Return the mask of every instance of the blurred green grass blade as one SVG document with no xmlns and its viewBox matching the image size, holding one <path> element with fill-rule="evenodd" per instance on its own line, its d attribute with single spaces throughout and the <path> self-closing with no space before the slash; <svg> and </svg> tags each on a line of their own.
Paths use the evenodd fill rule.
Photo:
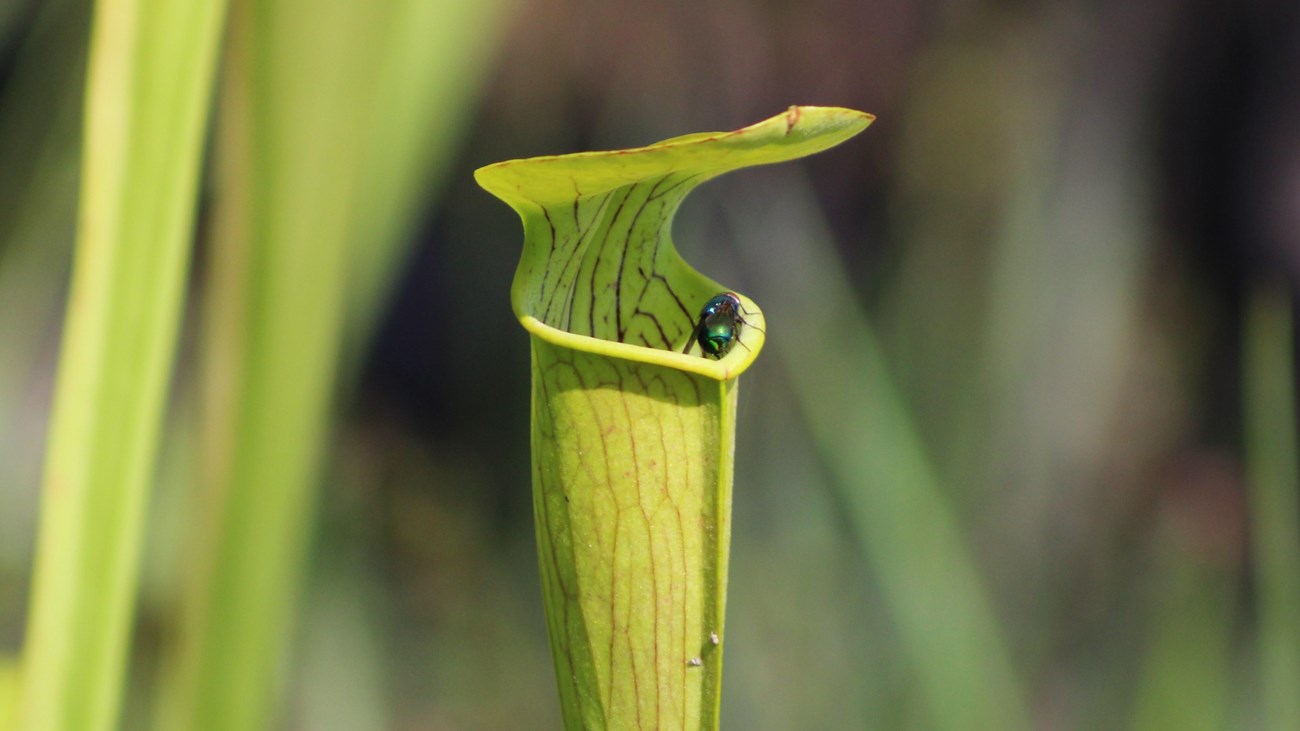
<svg viewBox="0 0 1300 731">
<path fill-rule="evenodd" d="M 257 729 L 272 725 L 279 705 L 282 659 L 292 627 L 319 477 L 324 463 L 340 355 L 350 326 L 359 340 L 386 279 L 419 196 L 405 187 L 430 178 L 429 166 L 455 138 L 441 127 L 440 108 L 459 108 L 476 87 L 464 79 L 441 83 L 440 73 L 469 74 L 464 63 L 437 67 L 438 56 L 410 47 L 417 42 L 444 46 L 440 52 L 485 60 L 500 4 L 437 3 L 282 0 L 250 0 L 234 4 L 219 124 L 218 200 L 203 346 L 202 512 L 195 517 L 208 525 L 192 539 L 196 570 L 189 574 L 179 642 L 167 673 L 157 719 L 159 729 Z M 391 115 L 428 114 L 428 118 L 396 121 Z M 402 66 L 429 62 L 433 69 Z"/>
<path fill-rule="evenodd" d="M 1300 717 L 1300 513 L 1300 467 L 1297 463 L 1297 430 L 1292 303 L 1284 286 L 1272 283 L 1258 288 L 1250 299 L 1245 328 L 1244 399 L 1245 435 L 1253 557 L 1258 598 L 1258 647 L 1265 728 L 1290 728 Z"/>
<path fill-rule="evenodd" d="M 375 31 L 376 5 L 330 2 L 235 2 L 232 7 L 217 138 L 218 169 L 210 283 L 205 299 L 202 355 L 200 507 L 205 530 L 195 535 L 175 667 L 164 672 L 159 729 L 256 729 L 270 726 L 279 684 L 276 672 L 285 648 L 323 450 L 344 299 L 350 180 L 355 171 L 366 51 Z"/>
<path fill-rule="evenodd" d="M 406 252 L 421 210 L 436 200 L 437 189 L 445 180 L 446 164 L 469 123 L 514 0 L 447 1 L 391 0 L 374 81 L 374 103 L 363 140 L 366 151 L 359 172 L 349 279 L 349 349 L 361 347 L 379 311 L 386 304 L 393 277 Z"/>
<path fill-rule="evenodd" d="M 113 728 L 121 703 L 145 513 L 185 287 L 196 189 L 215 53 L 224 7 L 220 0 L 174 3 L 163 0 L 105 0 L 96 5 L 88 75 L 79 231 L 47 456 L 28 637 L 23 659 L 21 727 L 40 730 Z"/>
<path fill-rule="evenodd" d="M 1145 668 L 1138 684 L 1134 720 L 1130 727 L 1136 731 L 1162 731 L 1168 729 L 1183 731 L 1212 731 L 1225 728 L 1232 694 L 1234 669 L 1232 652 L 1235 576 L 1227 569 L 1185 551 L 1175 554 L 1174 548 L 1164 544 L 1149 584 L 1155 595 L 1152 628 L 1143 659 Z M 1193 542 L 1185 534 L 1178 543 L 1185 549 Z"/>
<path fill-rule="evenodd" d="M 729 221 L 749 249 L 774 241 L 798 250 L 760 249 L 746 259 L 757 283 L 754 290 L 783 293 L 781 303 L 768 306 L 780 319 L 769 316 L 771 343 L 790 373 L 805 418 L 846 505 L 866 558 L 879 579 L 911 670 L 925 703 L 929 729 L 1028 729 L 1029 713 L 1001 627 L 954 510 L 944 494 L 870 324 L 857 303 L 820 214 L 803 186 L 795 180 L 783 183 L 780 197 L 755 195 Z M 816 325 L 782 328 L 781 322 Z"/>
</svg>

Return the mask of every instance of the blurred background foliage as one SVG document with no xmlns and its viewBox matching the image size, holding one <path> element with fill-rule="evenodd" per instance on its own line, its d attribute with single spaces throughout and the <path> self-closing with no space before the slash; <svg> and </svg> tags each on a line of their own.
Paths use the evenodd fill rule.
<svg viewBox="0 0 1300 731">
<path fill-rule="evenodd" d="M 1296 674 L 1294 322 L 1300 232 L 1300 6 L 1279 0 L 1185 4 L 1164 0 L 1053 3 L 812 0 L 806 2 L 518 0 L 480 18 L 421 16 L 440 32 L 396 42 L 335 1 L 331 43 L 371 49 L 331 107 L 313 108 L 311 69 L 287 72 L 265 115 L 283 141 L 337 124 L 318 174 L 358 176 L 344 199 L 356 243 L 344 268 L 340 342 L 333 417 L 312 427 L 325 439 L 310 480 L 320 492 L 300 505 L 312 536 L 284 673 L 283 728 L 552 729 L 559 721 L 536 574 L 529 498 L 527 338 L 509 311 L 508 291 L 522 236 L 515 215 L 471 183 L 474 167 L 512 157 L 634 146 L 685 133 L 744 126 L 797 103 L 855 106 L 879 117 L 866 134 L 822 157 L 719 179 L 689 199 L 676 222 L 676 240 L 689 261 L 764 305 L 772 350 L 743 378 L 723 718 L 727 729 L 988 728 L 972 718 L 1045 728 L 1283 728 Z M 44 441 L 73 240 L 89 5 L 83 0 L 0 0 L 0 654 L 17 654 L 23 637 Z M 176 629 L 178 598 L 194 571 L 179 546 L 209 518 L 195 503 L 199 363 L 211 345 L 198 313 L 226 249 L 213 243 L 223 146 L 214 143 L 198 229 L 193 280 L 139 606 L 126 728 L 147 726 L 158 666 Z M 367 124 L 314 117 L 351 104 L 384 110 Z M 226 65 L 215 114 L 219 130 L 238 74 Z M 982 683 L 1012 705 L 972 713 Z M 321 50 L 299 34 L 286 58 Z M 416 15 L 389 28 L 416 28 L 419 3 L 391 3 Z M 274 434 L 268 449 L 291 448 L 300 434 Z M 314 239 L 302 237 L 295 255 L 311 262 Z M 317 13 L 312 3 L 284 3 L 290 12 Z"/>
</svg>

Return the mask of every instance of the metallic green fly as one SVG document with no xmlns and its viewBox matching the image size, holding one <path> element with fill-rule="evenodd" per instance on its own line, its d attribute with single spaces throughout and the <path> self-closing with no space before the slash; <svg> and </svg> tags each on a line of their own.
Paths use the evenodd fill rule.
<svg viewBox="0 0 1300 731">
<path fill-rule="evenodd" d="M 739 338 L 742 325 L 761 330 L 747 322 L 742 315 L 743 307 L 737 295 L 731 292 L 724 292 L 708 300 L 702 309 L 698 319 L 683 353 L 688 353 L 697 341 L 704 356 L 720 359 L 730 351 L 735 343 L 739 343 L 748 349 Z"/>
</svg>

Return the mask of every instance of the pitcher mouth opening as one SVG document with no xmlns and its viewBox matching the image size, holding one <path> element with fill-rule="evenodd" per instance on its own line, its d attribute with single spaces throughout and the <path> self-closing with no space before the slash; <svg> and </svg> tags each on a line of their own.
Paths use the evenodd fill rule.
<svg viewBox="0 0 1300 731">
<path fill-rule="evenodd" d="M 700 375 L 719 381 L 733 380 L 750 367 L 761 349 L 763 342 L 761 334 L 746 345 L 751 349 L 734 348 L 720 359 L 705 358 L 697 354 L 686 354 L 678 350 L 670 350 L 614 341 L 573 333 L 550 326 L 530 315 L 520 314 L 517 318 L 528 332 L 549 343 L 562 347 L 626 360 L 652 364 Z"/>
</svg>

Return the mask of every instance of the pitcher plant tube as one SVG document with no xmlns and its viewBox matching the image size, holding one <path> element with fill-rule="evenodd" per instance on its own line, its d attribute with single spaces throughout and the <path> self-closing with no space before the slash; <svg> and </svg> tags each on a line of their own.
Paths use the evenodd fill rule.
<svg viewBox="0 0 1300 731">
<path fill-rule="evenodd" d="M 532 339 L 531 439 L 534 513 L 547 621 L 566 729 L 716 729 L 718 724 L 732 489 L 737 379 L 757 358 L 767 335 L 763 313 L 753 301 L 693 269 L 680 257 L 671 239 L 671 223 L 684 197 L 699 184 L 731 170 L 800 158 L 837 145 L 869 126 L 873 116 L 844 108 L 791 107 L 786 113 L 732 132 L 691 134 L 641 148 L 511 160 L 478 169 L 476 180 L 519 213 L 525 230 L 524 249 L 511 289 L 512 308 Z"/>
</svg>

